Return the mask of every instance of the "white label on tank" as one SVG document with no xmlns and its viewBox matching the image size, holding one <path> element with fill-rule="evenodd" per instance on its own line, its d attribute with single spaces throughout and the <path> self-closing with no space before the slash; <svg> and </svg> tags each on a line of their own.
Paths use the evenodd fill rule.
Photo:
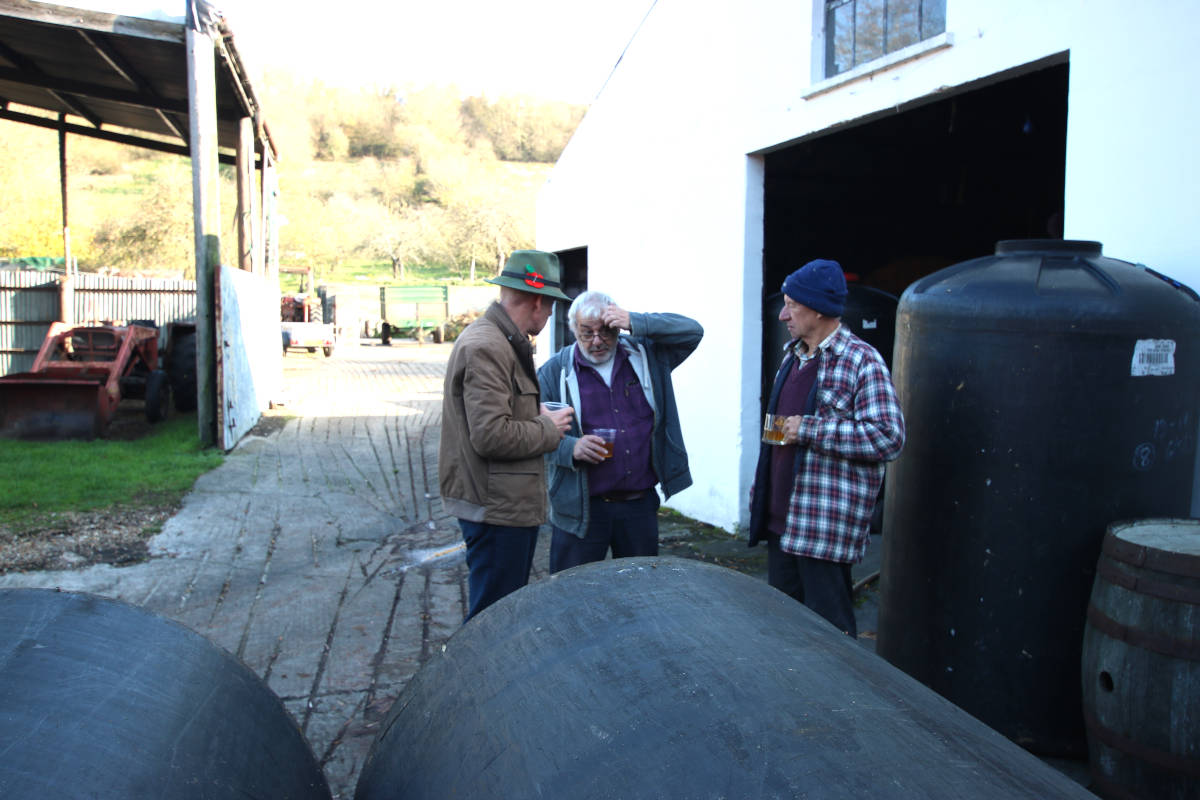
<svg viewBox="0 0 1200 800">
<path fill-rule="evenodd" d="M 1173 375 L 1175 371 L 1174 356 L 1176 345 L 1175 340 L 1150 339 L 1136 341 L 1131 368 L 1131 376 L 1150 376 Z"/>
</svg>

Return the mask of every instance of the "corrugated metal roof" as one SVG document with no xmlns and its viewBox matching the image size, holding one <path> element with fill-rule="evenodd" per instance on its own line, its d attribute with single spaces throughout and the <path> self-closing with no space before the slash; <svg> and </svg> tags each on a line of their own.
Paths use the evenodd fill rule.
<svg viewBox="0 0 1200 800">
<path fill-rule="evenodd" d="M 0 0 L 0 118 L 59 129 L 59 120 L 13 110 L 11 103 L 64 115 L 67 132 L 187 154 L 188 124 L 188 67 L 185 24 L 137 18 L 24 0 Z M 259 103 L 227 25 L 204 0 L 194 0 L 199 10 L 197 23 L 214 41 L 217 52 L 217 97 L 218 139 L 223 161 L 231 161 L 237 147 L 239 119 L 250 116 L 260 127 L 258 139 L 272 147 Z"/>
</svg>

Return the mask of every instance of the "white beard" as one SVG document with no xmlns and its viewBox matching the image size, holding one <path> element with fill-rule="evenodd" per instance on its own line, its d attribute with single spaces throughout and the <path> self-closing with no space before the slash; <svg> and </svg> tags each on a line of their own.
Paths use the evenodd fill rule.
<svg viewBox="0 0 1200 800">
<path fill-rule="evenodd" d="M 598 360 L 591 355 L 586 348 L 581 345 L 579 347 L 579 351 L 584 360 L 593 365 L 600 366 L 611 362 L 615 355 L 615 343 L 603 359 Z"/>
</svg>

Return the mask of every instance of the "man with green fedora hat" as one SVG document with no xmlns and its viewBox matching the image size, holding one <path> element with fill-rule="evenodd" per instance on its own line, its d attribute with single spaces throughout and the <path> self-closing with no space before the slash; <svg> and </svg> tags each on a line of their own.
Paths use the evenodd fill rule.
<svg viewBox="0 0 1200 800">
<path fill-rule="evenodd" d="M 559 260 L 555 253 L 533 250 L 516 250 L 509 256 L 499 276 L 487 279 L 486 282 L 527 292 L 541 294 L 567 301 L 571 299 L 561 292 L 561 274 Z"/>
<path fill-rule="evenodd" d="M 469 602 L 466 620 L 528 582 L 539 526 L 547 520 L 548 505 L 543 454 L 556 450 L 574 415 L 572 408 L 552 410 L 541 404 L 529 337 L 543 330 L 556 299 L 568 299 L 560 290 L 560 266 L 555 253 L 521 249 L 510 254 L 500 275 L 487 281 L 500 287 L 500 299 L 460 334 L 450 355 L 444 385 L 442 430 L 439 451 L 439 486 L 445 511 L 458 518 L 466 546 Z"/>
</svg>

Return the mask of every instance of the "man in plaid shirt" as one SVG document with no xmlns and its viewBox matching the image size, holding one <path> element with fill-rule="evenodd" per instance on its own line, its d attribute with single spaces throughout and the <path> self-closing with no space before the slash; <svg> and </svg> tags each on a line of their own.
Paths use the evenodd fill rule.
<svg viewBox="0 0 1200 800">
<path fill-rule="evenodd" d="M 782 445 L 761 444 L 751 504 L 750 547 L 765 539 L 768 546 L 768 581 L 854 637 L 858 636 L 853 610 L 851 565 L 863 559 L 869 539 L 869 525 L 885 472 L 885 462 L 895 459 L 903 447 L 906 428 L 889 372 L 879 352 L 840 324 L 847 292 L 843 271 L 836 261 L 814 260 L 788 276 L 783 284 L 784 306 L 778 318 L 786 325 L 791 338 L 769 398 L 767 413 L 786 417 Z"/>
</svg>

